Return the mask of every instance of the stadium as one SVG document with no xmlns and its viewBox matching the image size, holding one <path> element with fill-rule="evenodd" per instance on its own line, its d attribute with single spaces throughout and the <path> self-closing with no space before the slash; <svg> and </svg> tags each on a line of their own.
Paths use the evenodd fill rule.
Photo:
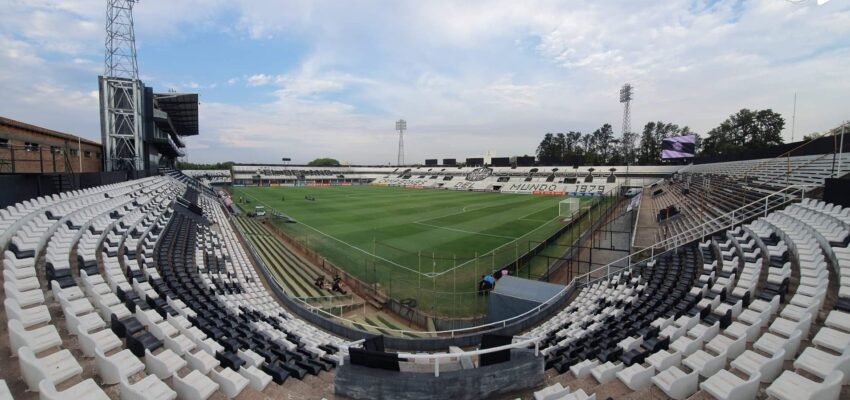
<svg viewBox="0 0 850 400">
<path fill-rule="evenodd" d="M 844 142 L 850 123 L 821 112 L 823 131 L 795 141 L 796 93 L 789 140 L 784 117 L 771 109 L 738 111 L 704 134 L 663 121 L 647 122 L 641 135 L 630 130 L 634 85 L 624 84 L 618 93 L 624 126 L 617 138 L 607 123 L 592 133 L 547 133 L 531 157 L 509 144 L 499 148 L 516 154 L 456 157 L 468 136 L 476 149 L 499 145 L 500 136 L 482 140 L 475 126 L 428 150 L 431 157 L 411 162 L 408 154 L 425 154 L 407 134 L 408 122 L 398 119 L 390 148 L 396 160 L 350 163 L 311 156 L 334 147 L 314 137 L 287 148 L 292 157 L 266 157 L 267 142 L 240 154 L 242 143 L 254 140 L 255 128 L 222 121 L 263 108 L 253 103 L 229 114 L 217 99 L 202 103 L 200 96 L 218 86 L 197 84 L 159 92 L 142 80 L 161 83 L 163 78 L 139 72 L 133 13 L 149 5 L 131 0 L 106 1 L 106 49 L 101 75 L 84 68 L 97 114 L 74 116 L 100 125 L 99 141 L 41 121 L 0 115 L 0 245 L 2 264 L 0 324 L 0 399 L 506 399 L 563 400 L 606 399 L 850 399 L 850 155 Z M 206 154 L 206 123 L 239 132 L 238 140 L 222 139 L 225 154 L 196 161 L 192 152 Z M 813 13 L 826 7 L 845 18 L 850 12 L 845 5 L 777 1 Z M 272 81 L 254 76 L 237 78 L 253 89 Z M 366 139 L 341 134 L 342 149 Z M 0 65 L 0 89 L 15 73 Z M 156 43 L 169 33 L 147 32 Z M 319 103 L 310 86 L 307 104 Z M 339 157 L 360 159 L 355 149 Z M 19 46 L 2 57 L 18 58 Z M 522 137 L 530 150 L 537 139 Z M 276 91 L 286 97 L 299 88 Z"/>
</svg>

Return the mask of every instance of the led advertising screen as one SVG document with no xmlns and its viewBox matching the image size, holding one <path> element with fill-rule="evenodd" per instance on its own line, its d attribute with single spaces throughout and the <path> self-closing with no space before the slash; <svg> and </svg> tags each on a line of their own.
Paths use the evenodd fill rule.
<svg viewBox="0 0 850 400">
<path fill-rule="evenodd" d="M 661 157 L 663 159 L 692 158 L 695 156 L 696 140 L 696 135 L 685 135 L 683 136 L 676 136 L 663 139 Z"/>
</svg>

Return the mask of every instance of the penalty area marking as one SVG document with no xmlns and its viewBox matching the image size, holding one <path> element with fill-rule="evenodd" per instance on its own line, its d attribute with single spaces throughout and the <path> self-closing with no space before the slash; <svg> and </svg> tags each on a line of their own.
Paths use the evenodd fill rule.
<svg viewBox="0 0 850 400">
<path fill-rule="evenodd" d="M 415 223 L 420 223 L 444 218 L 469 212 L 505 205 L 509 205 L 518 202 L 513 199 L 508 199 L 511 201 L 497 200 L 485 202 L 479 202 L 479 203 L 462 207 L 460 211 L 451 212 L 446 214 L 433 217 L 424 218 L 412 222 Z"/>
<path fill-rule="evenodd" d="M 528 218 L 527 217 L 538 213 L 554 207 L 556 207 L 552 205 L 548 204 L 544 207 L 538 210 L 535 210 L 519 218 L 516 219 L 519 220 L 523 220 L 535 222 L 540 222 L 547 223 L 551 220 L 546 219 L 542 219 Z"/>
<path fill-rule="evenodd" d="M 418 271 L 382 257 L 323 232 L 305 223 L 299 221 L 299 223 L 327 238 L 331 239 L 365 254 L 369 255 L 403 269 L 418 274 L 433 278 L 451 272 L 456 269 L 474 262 L 474 258 L 456 266 L 440 272 L 429 272 L 425 273 Z M 511 237 L 502 236 L 479 233 L 480 232 L 462 231 L 465 233 L 476 234 L 511 239 L 511 240 L 485 253 L 478 256 L 481 257 L 489 255 L 502 248 L 507 246 L 547 225 L 561 216 L 556 217 L 546 221 L 535 228 L 515 238 Z M 453 230 L 454 229 L 426 224 L 420 221 L 425 221 L 442 218 L 463 213 L 468 211 L 465 210 L 442 216 L 415 221 L 414 223 L 431 226 L 443 229 Z M 239 191 L 244 195 L 249 197 L 273 210 L 279 211 L 275 208 L 243 190 Z M 478 209 L 487 208 L 491 206 L 485 206 Z M 472 205 L 463 208 L 473 207 Z"/>
<path fill-rule="evenodd" d="M 534 232 L 547 225 L 551 222 L 561 217 L 557 216 L 553 218 L 533 229 L 516 238 L 489 251 L 480 255 L 479 254 L 479 258 L 489 255 L 502 248 L 507 246 L 512 243 L 514 243 L 518 240 Z M 470 260 L 456 266 L 448 269 L 437 274 L 438 275 L 442 275 L 451 272 L 455 269 L 460 268 L 466 265 L 475 261 L 475 258 Z"/>
<path fill-rule="evenodd" d="M 514 240 L 518 238 L 515 237 L 506 236 L 500 235 L 490 234 L 479 232 L 470 231 L 466 230 L 453 228 L 435 225 L 422 222 L 413 222 L 416 224 L 427 226 L 440 229 L 469 234 L 479 235 L 483 236 L 499 238 L 508 239 Z"/>
<path fill-rule="evenodd" d="M 332 240 L 336 241 L 354 249 L 363 253 L 369 255 L 386 262 L 414 273 L 421 273 L 418 271 L 410 268 L 367 251 L 361 248 L 346 242 L 333 236 L 327 234 L 303 222 L 299 221 L 298 223 Z M 273 210 L 278 211 L 277 209 L 266 203 L 247 193 L 242 192 L 247 196 L 252 198 L 256 201 L 264 205 Z"/>
</svg>

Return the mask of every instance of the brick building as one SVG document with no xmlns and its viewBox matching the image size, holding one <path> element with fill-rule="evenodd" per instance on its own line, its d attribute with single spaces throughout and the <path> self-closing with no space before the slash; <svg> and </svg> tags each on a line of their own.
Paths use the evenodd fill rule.
<svg viewBox="0 0 850 400">
<path fill-rule="evenodd" d="M 42 173 L 65 172 L 102 172 L 102 147 L 99 143 L 73 135 L 35 126 L 11 119 L 0 117 L 0 173 Z"/>
</svg>

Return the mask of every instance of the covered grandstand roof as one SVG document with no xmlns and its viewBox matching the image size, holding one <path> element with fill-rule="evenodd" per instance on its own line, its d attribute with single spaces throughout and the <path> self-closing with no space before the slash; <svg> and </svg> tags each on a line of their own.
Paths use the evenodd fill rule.
<svg viewBox="0 0 850 400">
<path fill-rule="evenodd" d="M 170 120 L 179 135 L 184 136 L 191 136 L 199 134 L 198 112 L 198 93 L 154 93 L 157 107 L 168 114 Z"/>
</svg>

